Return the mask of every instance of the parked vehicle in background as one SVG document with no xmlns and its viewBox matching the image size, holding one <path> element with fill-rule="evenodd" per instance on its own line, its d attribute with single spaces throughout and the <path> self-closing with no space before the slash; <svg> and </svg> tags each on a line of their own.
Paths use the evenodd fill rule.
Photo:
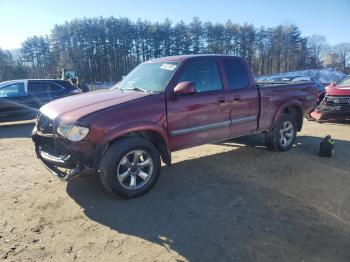
<svg viewBox="0 0 350 262">
<path fill-rule="evenodd" d="M 350 76 L 348 76 L 343 79 L 337 83 L 333 83 L 327 87 L 325 92 L 321 96 L 321 98 L 315 110 L 310 113 L 310 117 L 315 120 L 319 121 L 336 120 L 350 119 Z"/>
<path fill-rule="evenodd" d="M 113 82 L 94 82 L 87 85 L 87 86 L 90 91 L 94 91 L 104 89 L 108 89 L 114 86 L 116 84 Z"/>
<path fill-rule="evenodd" d="M 77 70 L 73 69 L 70 69 L 64 68 L 60 70 L 60 79 L 63 80 L 69 80 L 71 84 L 80 89 L 85 93 L 90 91 L 87 85 L 83 83 L 82 82 L 79 78 Z"/>
<path fill-rule="evenodd" d="M 325 91 L 325 86 L 319 80 L 309 76 L 286 76 L 280 75 L 278 76 L 272 76 L 263 78 L 262 82 L 266 83 L 275 84 L 295 83 L 302 82 L 314 82 L 318 90 L 319 95 Z M 257 81 L 259 84 L 259 79 Z"/>
<path fill-rule="evenodd" d="M 292 71 L 288 72 L 278 73 L 271 75 L 266 76 L 262 76 L 257 79 L 259 81 L 264 81 L 270 78 L 277 77 L 291 77 L 300 76 L 311 77 L 311 78 L 320 82 L 324 85 L 322 86 L 327 86 L 331 83 L 340 81 L 342 79 L 347 75 L 343 73 L 336 70 L 325 68 L 327 69 L 313 69 L 296 71 Z"/>
<path fill-rule="evenodd" d="M 56 175 L 66 180 L 74 177 L 85 168 L 91 168 L 98 172 L 103 186 L 111 193 L 127 198 L 136 197 L 150 190 L 158 178 L 161 166 L 161 158 L 166 165 L 171 165 L 171 152 L 182 149 L 216 141 L 263 132 L 265 133 L 267 146 L 275 151 L 286 151 L 292 148 L 298 131 L 302 129 L 303 119 L 316 104 L 317 89 L 313 82 L 275 85 L 256 84 L 248 64 L 239 57 L 216 55 L 190 55 L 155 59 L 141 64 L 125 77 L 115 88 L 93 92 L 54 101 L 42 107 L 32 135 L 38 158 Z"/>
<path fill-rule="evenodd" d="M 70 81 L 50 79 L 43 80 L 13 80 L 0 83 L 0 121 L 8 121 L 30 119 L 35 117 L 39 108 L 48 102 L 60 98 L 67 96 L 81 93 L 81 90 L 71 84 Z"/>
<path fill-rule="evenodd" d="M 70 69 L 64 68 L 60 70 L 60 79 L 63 80 L 73 80 L 74 82 L 78 82 L 79 80 L 78 74 L 76 70 L 74 69 Z"/>
</svg>

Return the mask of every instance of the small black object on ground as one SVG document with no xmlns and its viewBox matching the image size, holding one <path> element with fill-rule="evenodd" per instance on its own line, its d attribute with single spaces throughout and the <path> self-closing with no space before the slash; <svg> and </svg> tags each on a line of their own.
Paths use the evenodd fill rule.
<svg viewBox="0 0 350 262">
<path fill-rule="evenodd" d="M 334 156 L 334 139 L 333 141 L 330 135 L 327 135 L 322 141 L 320 144 L 319 152 L 319 156 L 324 157 L 330 157 Z"/>
</svg>

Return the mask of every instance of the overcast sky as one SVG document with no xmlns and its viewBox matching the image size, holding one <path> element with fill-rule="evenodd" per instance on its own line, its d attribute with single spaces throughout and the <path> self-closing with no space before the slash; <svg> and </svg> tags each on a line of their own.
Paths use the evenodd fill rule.
<svg viewBox="0 0 350 262">
<path fill-rule="evenodd" d="M 263 26 L 274 26 L 285 23 L 295 23 L 306 37 L 315 34 L 326 35 L 328 43 L 333 44 L 344 42 L 350 42 L 350 0 L 238 0 L 176 0 L 170 1 L 158 0 L 51 0 L 0 0 L 0 48 L 7 49 L 19 48 L 24 40 L 33 35 L 48 35 L 55 24 L 61 24 L 75 18 L 103 16 L 128 17 L 133 20 L 140 18 L 155 21 L 162 21 L 167 17 L 176 22 L 182 20 L 189 23 L 195 15 L 203 21 L 219 22 L 223 23 L 229 19 L 233 22 L 242 23 L 246 22 L 251 23 L 258 27 Z"/>
</svg>

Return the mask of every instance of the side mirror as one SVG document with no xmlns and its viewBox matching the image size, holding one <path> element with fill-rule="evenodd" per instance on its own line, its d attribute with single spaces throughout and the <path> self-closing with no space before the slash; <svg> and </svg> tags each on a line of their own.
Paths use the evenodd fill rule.
<svg viewBox="0 0 350 262">
<path fill-rule="evenodd" d="M 194 94 L 196 91 L 195 84 L 192 82 L 188 81 L 184 81 L 177 84 L 174 89 L 174 93 L 177 95 L 187 95 Z"/>
</svg>

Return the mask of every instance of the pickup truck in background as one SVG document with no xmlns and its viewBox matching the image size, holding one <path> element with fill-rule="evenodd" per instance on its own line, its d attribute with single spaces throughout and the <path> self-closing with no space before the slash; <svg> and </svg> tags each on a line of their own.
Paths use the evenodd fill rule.
<svg viewBox="0 0 350 262">
<path fill-rule="evenodd" d="M 150 190 L 158 178 L 161 167 L 161 159 L 166 165 L 171 165 L 171 152 L 199 145 L 257 133 L 265 133 L 267 146 L 276 151 L 286 151 L 292 148 L 297 132 L 301 130 L 304 117 L 316 106 L 317 89 L 315 83 L 309 82 L 276 85 L 256 84 L 248 64 L 239 57 L 220 55 L 189 55 L 160 58 L 145 62 L 139 65 L 116 86 L 111 89 L 88 93 L 60 99 L 49 103 L 41 108 L 32 136 L 38 158 L 56 175 L 65 180 L 70 180 L 86 168 L 94 169 L 98 173 L 104 188 L 111 193 L 126 198 L 136 197 Z"/>
</svg>

